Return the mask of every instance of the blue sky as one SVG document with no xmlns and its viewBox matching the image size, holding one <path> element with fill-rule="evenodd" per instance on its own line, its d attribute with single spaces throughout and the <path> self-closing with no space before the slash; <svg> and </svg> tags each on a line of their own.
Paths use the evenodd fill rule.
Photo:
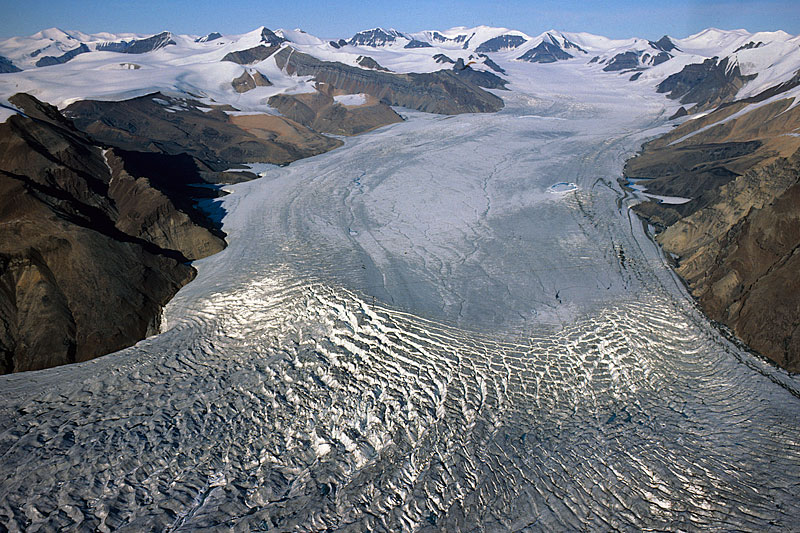
<svg viewBox="0 0 800 533">
<path fill-rule="evenodd" d="M 683 37 L 709 27 L 728 29 L 744 28 L 753 31 L 782 29 L 792 34 L 800 34 L 800 0 L 770 0 L 766 1 L 610 0 L 603 2 L 579 2 L 570 0 L 506 1 L 482 0 L 457 1 L 443 0 L 406 1 L 400 0 L 338 0 L 331 2 L 299 0 L 251 0 L 236 2 L 197 0 L 26 0 L 22 1 L 0 0 L 0 38 L 29 34 L 52 26 L 91 33 L 101 31 L 147 33 L 169 30 L 178 33 L 203 34 L 213 31 L 225 33 L 242 33 L 263 25 L 272 28 L 300 28 L 319 37 L 348 37 L 357 31 L 378 26 L 391 27 L 406 32 L 483 24 L 513 28 L 535 35 L 549 29 L 590 32 L 614 38 L 631 37 L 657 38 L 664 34 Z"/>
</svg>

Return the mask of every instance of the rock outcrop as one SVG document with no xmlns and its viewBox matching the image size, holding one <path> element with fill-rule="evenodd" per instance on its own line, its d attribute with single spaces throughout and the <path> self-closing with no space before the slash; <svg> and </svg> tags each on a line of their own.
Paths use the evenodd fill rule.
<svg viewBox="0 0 800 533">
<path fill-rule="evenodd" d="M 536 63 L 552 63 L 561 60 L 571 59 L 573 56 L 563 50 L 558 46 L 549 42 L 544 41 L 535 47 L 530 49 L 517 59 L 520 59 L 518 60 Z"/>
<path fill-rule="evenodd" d="M 705 312 L 713 319 L 730 327 L 736 335 L 751 347 L 792 372 L 800 372 L 800 235 L 800 150 L 789 158 L 782 158 L 765 167 L 748 172 L 719 189 L 716 201 L 667 227 L 658 239 L 666 251 L 679 256 L 677 271 L 684 279 Z"/>
<path fill-rule="evenodd" d="M 420 41 L 415 39 L 411 39 L 404 47 L 404 49 L 427 48 L 433 47 L 430 43 L 424 41 Z"/>
<path fill-rule="evenodd" d="M 242 74 L 233 80 L 232 80 L 231 84 L 235 91 L 239 93 L 247 92 L 258 87 L 265 87 L 273 85 L 265 76 L 258 71 L 254 69 L 251 70 L 245 69 Z"/>
<path fill-rule="evenodd" d="M 319 132 L 342 135 L 354 135 L 366 132 L 378 127 L 402 121 L 401 117 L 389 106 L 380 102 L 374 97 L 367 96 L 363 104 L 355 105 L 345 105 L 334 100 L 334 90 L 330 86 L 320 85 L 315 93 L 289 94 L 280 94 L 270 98 L 269 105 L 280 111 L 282 115 Z"/>
<path fill-rule="evenodd" d="M 0 56 L 0 74 L 4 73 L 8 73 L 21 72 L 21 70 L 13 64 L 11 60 L 3 56 Z"/>
<path fill-rule="evenodd" d="M 433 59 L 438 63 L 448 63 L 453 64 L 456 62 L 444 54 L 440 53 L 435 55 L 434 54 Z"/>
<path fill-rule="evenodd" d="M 65 114 L 73 120 L 77 128 L 108 145 L 130 151 L 151 152 L 173 155 L 185 154 L 193 158 L 203 179 L 209 182 L 229 182 L 238 178 L 254 177 L 241 173 L 224 173 L 224 171 L 242 163 L 261 162 L 284 164 L 327 151 L 341 145 L 341 141 L 320 135 L 299 124 L 284 124 L 288 120 L 277 116 L 271 122 L 273 129 L 270 135 L 255 135 L 237 125 L 233 117 L 219 109 L 210 109 L 196 101 L 186 98 L 174 98 L 158 93 L 119 102 L 83 100 L 72 104 L 65 109 Z"/>
<path fill-rule="evenodd" d="M 101 43 L 97 45 L 96 50 L 130 54 L 140 54 L 147 53 L 158 50 L 167 46 L 176 44 L 170 32 L 164 32 L 144 39 L 138 39 L 125 41 Z"/>
<path fill-rule="evenodd" d="M 213 41 L 222 38 L 221 34 L 217 32 L 212 32 L 202 37 L 196 39 L 195 42 L 200 43 Z"/>
<path fill-rule="evenodd" d="M 461 77 L 453 71 L 443 70 L 431 73 L 394 74 L 358 68 L 336 62 L 323 61 L 286 47 L 274 56 L 277 66 L 288 73 L 303 76 L 313 76 L 317 82 L 324 83 L 345 94 L 369 94 L 388 105 L 401 106 L 432 113 L 451 114 L 470 112 L 494 112 L 504 107 L 502 99 L 483 90 L 473 83 Z"/>
<path fill-rule="evenodd" d="M 348 44 L 358 46 L 378 47 L 393 43 L 399 38 L 406 38 L 403 34 L 393 29 L 387 30 L 380 28 L 377 28 L 356 33 L 348 42 Z"/>
<path fill-rule="evenodd" d="M 680 51 L 671 39 L 665 34 L 662 38 L 657 41 L 649 41 L 650 46 L 658 50 L 665 52 Z"/>
<path fill-rule="evenodd" d="M 667 61 L 673 57 L 670 53 L 659 48 L 656 48 L 650 51 L 627 51 L 616 55 L 611 58 L 603 69 L 605 72 L 629 72 L 633 70 L 639 70 L 658 65 Z M 650 42 L 650 46 L 661 46 L 656 43 Z"/>
<path fill-rule="evenodd" d="M 185 186 L 199 179 L 189 158 L 103 149 L 78 130 L 54 108 L 27 95 L 17 95 L 10 100 L 27 115 L 14 115 L 0 125 L 0 216 L 0 372 L 34 370 L 93 358 L 125 347 L 158 330 L 161 309 L 180 287 L 192 279 L 195 271 L 184 262 L 221 250 L 225 243 L 210 217 L 196 209 Z M 154 155 L 159 161 L 142 161 Z"/>
<path fill-rule="evenodd" d="M 716 57 L 705 60 L 705 62 L 686 65 L 681 71 L 669 76 L 657 86 L 657 91 L 661 93 L 668 93 L 668 97 L 672 99 L 679 99 L 681 103 L 694 103 L 697 110 L 710 109 L 732 100 L 745 83 L 755 78 L 755 75 L 746 76 L 742 74 L 738 64 L 731 64 L 729 58 L 725 58 L 720 61 Z"/>
<path fill-rule="evenodd" d="M 608 72 L 634 69 L 639 66 L 639 56 L 637 52 L 633 51 L 627 51 L 613 56 L 606 66 L 602 70 Z"/>
<path fill-rule="evenodd" d="M 56 65 L 66 63 L 78 55 L 90 52 L 90 50 L 85 43 L 81 43 L 78 47 L 68 51 L 59 56 L 44 56 L 35 63 L 36 67 L 42 67 Z"/>
<path fill-rule="evenodd" d="M 269 46 L 278 46 L 287 41 L 286 39 L 276 34 L 271 30 L 263 26 L 261 32 L 261 37 L 260 41 L 265 44 Z"/>
<path fill-rule="evenodd" d="M 791 107 L 793 100 L 789 98 L 749 107 L 767 98 L 758 96 L 723 106 L 703 117 L 688 121 L 660 138 L 645 145 L 643 152 L 626 163 L 625 174 L 628 179 L 646 178 L 647 193 L 691 199 L 678 205 L 651 201 L 637 205 L 634 209 L 658 229 L 657 240 L 675 259 L 675 268 L 708 316 L 725 325 L 749 346 L 792 372 L 800 372 L 800 259 L 800 139 L 791 134 L 800 126 L 800 107 Z M 764 92 L 772 96 L 791 88 L 791 83 Z"/>
<path fill-rule="evenodd" d="M 481 53 L 497 52 L 501 51 L 514 49 L 525 44 L 526 40 L 524 37 L 517 35 L 504 34 L 488 40 L 480 44 L 475 50 L 476 52 Z"/>
<path fill-rule="evenodd" d="M 390 72 L 390 70 L 382 66 L 376 61 L 372 58 L 368 56 L 359 56 L 356 61 L 358 65 L 364 68 L 377 70 L 386 72 Z"/>
<path fill-rule="evenodd" d="M 478 87 L 494 89 L 506 90 L 507 81 L 496 75 L 486 71 L 472 69 L 469 64 L 465 64 L 463 59 L 459 58 L 454 64 L 452 71 L 460 78 L 465 81 Z M 491 67 L 491 60 L 488 60 L 484 63 Z"/>
<path fill-rule="evenodd" d="M 222 61 L 228 61 L 243 65 L 247 65 L 256 63 L 268 58 L 280 49 L 280 45 L 258 45 L 258 46 L 244 50 L 231 52 L 225 55 L 222 59 Z"/>
</svg>

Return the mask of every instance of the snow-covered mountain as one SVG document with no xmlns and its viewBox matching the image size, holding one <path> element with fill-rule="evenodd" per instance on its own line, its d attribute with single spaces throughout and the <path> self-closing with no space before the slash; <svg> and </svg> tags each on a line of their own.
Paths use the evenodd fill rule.
<svg viewBox="0 0 800 533">
<path fill-rule="evenodd" d="M 729 74 L 735 67 L 744 82 L 735 97 L 748 97 L 791 79 L 800 67 L 800 38 L 783 32 L 759 32 L 709 29 L 680 40 L 667 36 L 655 41 L 637 38 L 617 40 L 586 33 L 548 31 L 534 37 L 512 29 L 479 26 L 406 33 L 393 29 L 374 28 L 345 39 L 321 39 L 300 30 L 271 30 L 264 27 L 239 35 L 177 35 L 166 31 L 155 35 L 98 33 L 92 34 L 51 28 L 26 37 L 15 37 L 0 41 L 0 95 L 5 100 L 16 92 L 28 92 L 61 107 L 83 98 L 122 99 L 157 91 L 184 93 L 231 105 L 240 110 L 264 111 L 266 99 L 277 94 L 313 92 L 315 83 L 305 76 L 289 76 L 275 64 L 275 53 L 286 47 L 321 60 L 369 70 L 382 70 L 400 74 L 433 72 L 444 69 L 461 69 L 498 74 L 513 85 L 515 80 L 505 74 L 507 67 L 524 63 L 548 63 L 565 62 L 601 71 L 610 76 L 626 75 L 634 82 L 655 87 L 690 65 L 702 65 L 713 57 L 713 66 Z M 242 93 L 231 82 L 243 75 L 245 65 L 271 82 Z M 708 72 L 712 63 L 705 63 Z"/>
<path fill-rule="evenodd" d="M 69 368 L 0 378 L 0 440 L 4 479 L 0 484 L 0 526 L 6 530 L 322 530 L 451 531 L 464 529 L 597 530 L 790 529 L 800 521 L 800 501 L 788 489 L 800 476 L 798 377 L 777 370 L 722 337 L 667 270 L 668 257 L 708 315 L 791 372 L 800 371 L 800 282 L 800 117 L 797 37 L 709 30 L 687 38 L 613 40 L 591 34 L 550 31 L 534 36 L 503 28 L 478 27 L 413 33 L 374 28 L 346 38 L 322 39 L 299 30 L 259 28 L 241 35 L 85 34 L 52 30 L 0 43 L 0 373 L 82 362 Z M 132 344 L 161 329 L 164 333 L 104 359 L 87 360 Z M 666 255 L 654 248 L 649 228 L 658 228 Z"/>
</svg>

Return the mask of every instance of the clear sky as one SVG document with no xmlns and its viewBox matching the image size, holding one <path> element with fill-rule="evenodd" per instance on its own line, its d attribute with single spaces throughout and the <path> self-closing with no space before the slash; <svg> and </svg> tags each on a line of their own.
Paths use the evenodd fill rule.
<svg viewBox="0 0 800 533">
<path fill-rule="evenodd" d="M 348 37 L 360 30 L 378 26 L 395 28 L 407 32 L 484 24 L 520 30 L 532 36 L 547 30 L 584 31 L 614 38 L 630 37 L 657 38 L 665 34 L 680 38 L 709 27 L 757 31 L 781 29 L 795 35 L 800 34 L 800 0 L 726 0 L 609 0 L 602 2 L 581 2 L 570 0 L 427 0 L 415 1 L 393 0 L 337 0 L 333 1 L 283 0 L 208 1 L 203 0 L 0 0 L 0 38 L 29 34 L 51 27 L 95 33 L 100 31 L 146 33 L 165 31 L 200 35 L 215 31 L 223 33 L 244 33 L 262 25 L 272 28 L 299 28 L 323 38 Z"/>
</svg>

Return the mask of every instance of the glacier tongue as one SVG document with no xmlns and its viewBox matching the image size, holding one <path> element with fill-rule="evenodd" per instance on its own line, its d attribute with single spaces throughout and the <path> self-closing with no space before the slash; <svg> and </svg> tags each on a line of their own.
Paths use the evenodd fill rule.
<svg viewBox="0 0 800 533">
<path fill-rule="evenodd" d="M 631 199 L 615 184 L 624 159 L 671 114 L 662 98 L 623 80 L 602 78 L 588 68 L 510 65 L 516 85 L 501 113 L 442 117 L 405 112 L 410 120 L 346 142 L 343 148 L 284 167 L 266 169 L 262 179 L 233 186 L 224 201 L 229 248 L 196 263 L 200 275 L 166 307 L 165 332 L 122 352 L 83 364 L 0 378 L 0 452 L 3 458 L 0 522 L 10 529 L 247 530 L 445 531 L 474 530 L 673 530 L 790 528 L 800 520 L 800 507 L 793 489 L 800 474 L 798 381 L 769 369 L 753 372 L 759 363 L 724 340 L 691 304 L 628 209 Z M 548 192 L 557 183 L 576 184 L 561 195 Z"/>
</svg>

